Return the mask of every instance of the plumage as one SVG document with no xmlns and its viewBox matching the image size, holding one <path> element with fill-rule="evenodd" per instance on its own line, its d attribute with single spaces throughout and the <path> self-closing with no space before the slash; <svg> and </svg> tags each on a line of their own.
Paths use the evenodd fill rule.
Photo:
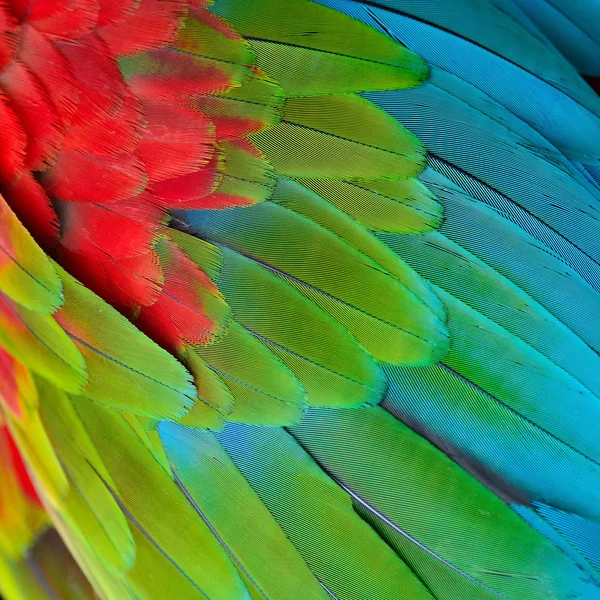
<svg viewBox="0 0 600 600">
<path fill-rule="evenodd" d="M 0 2 L 0 594 L 7 600 L 309 600 L 594 600 L 600 598 L 600 444 L 600 336 L 600 100 L 596 94 L 600 40 L 596 0 L 36 0 Z"/>
</svg>

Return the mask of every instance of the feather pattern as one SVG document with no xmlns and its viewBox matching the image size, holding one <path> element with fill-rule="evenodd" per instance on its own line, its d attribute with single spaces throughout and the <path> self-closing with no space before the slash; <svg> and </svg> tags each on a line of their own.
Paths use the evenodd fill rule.
<svg viewBox="0 0 600 600">
<path fill-rule="evenodd" d="M 599 167 L 600 101 L 577 72 L 594 77 L 599 36 L 594 7 L 578 0 L 142 0 L 8 0 L 0 5 L 0 304 L 0 590 L 8 600 L 292 599 L 487 600 L 592 600 L 600 597 L 598 400 L 600 208 Z"/>
</svg>

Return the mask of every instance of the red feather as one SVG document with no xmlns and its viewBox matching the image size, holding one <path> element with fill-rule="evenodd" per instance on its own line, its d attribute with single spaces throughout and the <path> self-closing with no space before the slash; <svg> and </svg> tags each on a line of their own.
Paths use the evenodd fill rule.
<svg viewBox="0 0 600 600">
<path fill-rule="evenodd" d="M 57 10 L 47 17 L 42 19 L 36 19 L 34 23 L 37 30 L 45 33 L 59 39 L 74 40 L 92 31 L 96 25 L 99 12 L 99 5 L 97 0 L 59 0 L 58 5 L 62 10 Z M 45 0 L 44 3 L 52 4 L 54 0 Z M 40 0 L 35 0 L 36 5 Z"/>
<path fill-rule="evenodd" d="M 74 43 L 60 42 L 59 48 L 62 54 L 66 57 L 75 78 L 81 95 L 79 107 L 74 119 L 74 123 L 87 123 L 95 121 L 99 121 L 107 115 L 114 115 L 122 104 L 126 90 L 126 86 L 116 62 L 111 52 L 97 35 L 90 34 Z"/>
<path fill-rule="evenodd" d="M 148 190 L 154 197 L 157 203 L 167 208 L 180 208 L 184 209 L 205 208 L 203 199 L 215 189 L 222 175 L 217 170 L 219 158 L 216 152 L 210 162 L 196 172 L 155 183 Z"/>
<path fill-rule="evenodd" d="M 9 99 L 12 107 L 22 125 L 28 139 L 25 167 L 34 170 L 43 170 L 47 164 L 57 152 L 61 133 L 57 125 L 58 119 L 53 107 L 38 78 L 19 60 L 15 60 L 5 71 L 0 74 L 0 85 Z"/>
<path fill-rule="evenodd" d="M 131 58 L 131 73 L 127 75 L 129 85 L 138 97 L 154 100 L 170 100 L 174 101 L 186 99 L 202 94 L 211 94 L 229 89 L 232 84 L 226 71 L 220 68 L 218 63 L 196 55 L 164 48 L 162 48 Z"/>
<path fill-rule="evenodd" d="M 27 139 L 21 123 L 11 106 L 9 100 L 0 88 L 0 129 L 2 132 L 2 152 L 0 152 L 0 180 L 5 181 L 9 181 L 16 177 L 24 168 L 27 145 Z"/>
<path fill-rule="evenodd" d="M 71 4 L 73 4 L 73 0 L 7 0 L 12 12 L 19 21 L 34 21 L 47 18 L 59 14 L 68 10 Z"/>
<path fill-rule="evenodd" d="M 139 0 L 99 0 L 100 8 L 97 23 L 98 27 L 106 25 L 113 25 L 133 14 L 133 12 L 139 4 Z"/>
<path fill-rule="evenodd" d="M 158 343 L 173 352 L 178 352 L 186 342 L 193 344 L 207 344 L 211 339 L 215 324 L 209 316 L 202 302 L 202 290 L 217 290 L 210 279 L 179 247 L 167 240 L 162 240 L 160 253 L 164 274 L 164 284 L 159 298 L 153 305 L 143 308 L 137 322 L 138 326 Z"/>
<path fill-rule="evenodd" d="M 121 21 L 100 28 L 99 33 L 114 54 L 123 55 L 133 54 L 165 45 L 175 39 L 180 25 L 180 20 L 185 14 L 186 4 L 185 0 L 141 0 L 140 5 Z"/>
<path fill-rule="evenodd" d="M 61 213 L 63 220 L 63 233 L 60 243 L 67 249 L 90 258 L 100 259 L 109 256 L 115 259 L 134 256 L 150 252 L 155 238 L 159 233 L 164 217 L 163 211 L 157 206 L 146 199 L 148 195 L 144 194 L 137 197 L 104 205 L 94 204 L 64 203 Z"/>
<path fill-rule="evenodd" d="M 148 124 L 137 152 L 144 164 L 150 182 L 155 182 L 196 171 L 208 162 L 213 155 L 214 130 L 211 122 L 202 113 L 183 106 L 145 101 L 143 107 Z"/>
<path fill-rule="evenodd" d="M 42 181 L 46 189 L 51 196 L 64 200 L 78 202 L 91 202 L 102 203 L 125 199 L 136 195 L 142 191 L 147 180 L 138 159 L 133 154 L 127 154 L 95 156 L 74 152 L 64 152 L 59 154 L 56 162 L 53 167 L 43 174 Z"/>
<path fill-rule="evenodd" d="M 24 170 L 13 179 L 2 186 L 2 194 L 19 219 L 37 241 L 46 248 L 52 248 L 56 243 L 59 231 L 59 221 L 51 202 L 44 189 L 35 179 L 30 171 Z"/>
<path fill-rule="evenodd" d="M 31 26 L 24 24 L 21 29 L 21 42 L 19 50 L 19 57 L 28 68 L 36 74 L 53 105 L 64 126 L 68 123 L 75 112 L 79 101 L 79 92 L 69 64 L 51 40 Z"/>
<path fill-rule="evenodd" d="M 9 64 L 13 57 L 17 46 L 17 22 L 15 18 L 8 9 L 8 7 L 2 2 L 0 5 L 0 69 L 4 69 Z"/>
<path fill-rule="evenodd" d="M 0 345 L 0 381 L 2 381 L 2 387 L 0 391 L 0 399 L 15 417 L 20 418 L 24 416 L 20 398 L 20 388 L 18 382 L 18 372 L 19 366 L 23 367 Z M 15 319 L 14 314 L 6 305 L 0 293 L 0 319 L 7 318 Z"/>
<path fill-rule="evenodd" d="M 129 153 L 135 151 L 139 143 L 145 122 L 141 107 L 137 98 L 130 93 L 126 93 L 123 102 L 115 114 L 105 114 L 98 120 L 82 122 L 72 126 L 68 130 L 62 146 L 63 151 L 77 151 L 87 154 L 101 154 L 105 155 Z"/>
<path fill-rule="evenodd" d="M 163 275 L 159 259 L 154 250 L 134 257 L 115 259 L 106 255 L 101 259 L 82 258 L 80 254 L 72 252 L 61 246 L 58 251 L 58 257 L 62 265 L 82 283 L 122 312 L 130 314 L 141 306 L 152 305 L 160 295 Z"/>
</svg>

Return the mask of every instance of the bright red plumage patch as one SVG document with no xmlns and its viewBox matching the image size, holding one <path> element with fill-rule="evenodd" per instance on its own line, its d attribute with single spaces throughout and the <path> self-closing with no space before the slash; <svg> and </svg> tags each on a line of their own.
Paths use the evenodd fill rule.
<svg viewBox="0 0 600 600">
<path fill-rule="evenodd" d="M 123 19 L 101 28 L 100 34 L 108 45 L 113 53 L 123 55 L 133 54 L 165 45 L 175 38 L 179 29 L 181 19 L 186 14 L 187 2 L 180 0 L 141 0 L 138 6 L 134 9 Z"/>
<path fill-rule="evenodd" d="M 189 99 L 199 95 L 216 93 L 227 89 L 230 83 L 227 73 L 218 63 L 192 54 L 176 51 L 172 49 L 163 48 L 146 53 L 134 60 L 135 68 L 135 73 L 128 76 L 128 84 L 137 96 L 153 100 L 166 100 L 177 101 Z"/>
<path fill-rule="evenodd" d="M 94 122 L 115 113 L 121 105 L 126 87 L 114 58 L 109 52 L 103 41 L 93 33 L 79 39 L 77 43 L 65 42 L 59 43 L 58 47 L 67 60 L 77 83 L 80 94 L 80 100 L 77 112 L 73 118 L 73 123 Z"/>
<path fill-rule="evenodd" d="M 63 126 L 69 123 L 78 106 L 79 100 L 79 91 L 68 62 L 52 41 L 33 26 L 24 23 L 21 27 L 21 42 L 19 52 L 19 58 L 27 66 L 31 72 L 35 73 L 54 107 L 55 111 Z"/>
<path fill-rule="evenodd" d="M 211 159 L 214 149 L 214 129 L 211 122 L 203 114 L 181 105 L 143 101 L 144 113 L 148 123 L 138 148 L 138 154 L 143 163 L 150 182 L 156 182 L 197 171 Z"/>
<path fill-rule="evenodd" d="M 205 208 L 202 201 L 205 197 L 213 191 L 221 177 L 217 169 L 219 158 L 216 153 L 212 160 L 196 172 L 153 183 L 149 188 L 156 202 L 162 206 L 167 207 L 188 209 L 197 208 Z"/>
<path fill-rule="evenodd" d="M 41 32 L 58 39 L 72 40 L 80 37 L 92 31 L 96 24 L 99 12 L 99 7 L 96 0 L 79 0 L 75 1 L 59 0 L 58 5 L 61 8 L 52 12 L 52 14 L 45 18 L 36 19 L 26 18 L 25 20 L 29 22 Z M 53 0 L 46 0 L 51 4 Z"/>
<path fill-rule="evenodd" d="M 90 155 L 77 152 L 61 152 L 54 165 L 42 178 L 43 184 L 51 195 L 64 200 L 76 202 L 109 202 L 128 198 L 143 190 L 147 178 L 143 171 L 143 167 L 135 155 L 129 154 L 97 155 Z"/>
<path fill-rule="evenodd" d="M 61 240 L 63 246 L 73 252 L 78 253 L 88 258 L 97 258 L 102 255 L 117 258 L 132 257 L 149 252 L 152 248 L 154 240 L 159 233 L 164 216 L 163 211 L 156 205 L 150 202 L 148 193 L 138 197 L 107 204 L 97 204 L 63 203 L 63 234 Z"/>
<path fill-rule="evenodd" d="M 21 123 L 27 137 L 27 146 L 25 164 L 25 168 L 33 170 L 43 170 L 44 166 L 50 162 L 57 153 L 61 131 L 58 126 L 56 113 L 38 78 L 20 60 L 14 60 L 11 64 L 0 76 L 0 85 L 8 97 L 10 104 Z"/>
<path fill-rule="evenodd" d="M 243 53 L 243 42 L 224 21 L 205 12 L 206 0 L 11 0 L 0 5 L 0 134 L 4 148 L 0 156 L 0 192 L 38 242 L 83 283 L 130 317 L 142 314 L 137 324 L 174 352 L 184 345 L 208 343 L 218 327 L 216 313 L 205 311 L 202 302 L 218 295 L 210 278 L 164 235 L 169 209 L 216 208 L 251 202 L 218 191 L 223 179 L 223 154 L 217 145 L 214 119 L 203 112 L 201 98 L 208 105 L 211 94 L 230 90 L 247 68 L 208 58 L 215 47 L 203 53 L 202 42 L 214 43 L 212 30 Z M 254 124 L 218 120 L 219 139 L 235 139 L 253 129 Z M 181 29 L 189 10 L 199 22 L 206 36 L 193 34 L 194 28 Z"/>
<path fill-rule="evenodd" d="M 13 56 L 17 46 L 17 20 L 11 13 L 8 8 L 4 3 L 0 3 L 0 69 L 4 69 L 10 62 Z"/>
<path fill-rule="evenodd" d="M 30 171 L 24 170 L 2 186 L 3 196 L 11 206 L 17 216 L 35 238 L 45 247 L 49 249 L 55 246 L 59 233 L 59 220 L 49 198 L 44 189 L 34 177 Z"/>
<path fill-rule="evenodd" d="M 0 154 L 0 181 L 10 181 L 20 173 L 24 168 L 25 159 L 27 147 L 27 138 L 22 126 L 10 103 L 8 98 L 0 89 L 0 138 L 2 141 L 2 151 Z"/>
<path fill-rule="evenodd" d="M 216 289 L 207 275 L 180 249 L 172 241 L 162 240 L 160 256 L 164 274 L 164 283 L 160 296 L 154 304 L 142 309 L 137 324 L 158 343 L 174 352 L 179 352 L 185 342 L 200 345 L 205 344 L 210 340 L 213 323 L 203 302 L 201 290 Z"/>
</svg>

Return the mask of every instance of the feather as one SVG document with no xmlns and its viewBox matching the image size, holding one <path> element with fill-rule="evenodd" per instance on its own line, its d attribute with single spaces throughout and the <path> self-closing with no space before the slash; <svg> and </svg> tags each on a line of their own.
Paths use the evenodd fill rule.
<svg viewBox="0 0 600 600">
<path fill-rule="evenodd" d="M 553 507 L 541 504 L 537 504 L 536 507 L 537 512 L 561 534 L 567 542 L 589 561 L 596 571 L 600 571 L 600 557 L 598 553 L 598 542 L 600 539 L 600 520 L 590 520 L 582 518 L 578 515 L 563 511 Z"/>
<path fill-rule="evenodd" d="M 195 393 L 188 374 L 182 365 L 138 330 L 116 311 L 80 284 L 57 266 L 65 288 L 65 303 L 62 309 L 55 314 L 55 318 L 75 343 L 86 361 L 88 372 L 88 383 L 82 392 L 99 401 L 143 415 L 154 417 L 183 416 L 193 406 Z"/>
<path fill-rule="evenodd" d="M 576 594 L 591 598 L 598 597 L 598 591 L 562 553 L 523 521 L 503 502 L 426 441 L 379 407 L 348 411 L 312 409 L 302 423 L 292 428 L 292 433 L 325 470 L 350 493 L 360 512 L 408 563 L 437 598 L 442 600 L 460 597 L 481 598 L 545 599 Z M 445 493 L 439 494 L 441 484 Z"/>
<path fill-rule="evenodd" d="M 43 423 L 59 459 L 69 480 L 69 491 L 61 510 L 62 520 L 93 545 L 94 553 L 112 569 L 125 572 L 133 563 L 135 550 L 132 537 L 123 513 L 105 485 L 115 487 L 94 446 L 66 394 L 38 378 L 37 385 L 40 396 L 40 411 Z"/>
<path fill-rule="evenodd" d="M 224 141 L 241 137 L 274 126 L 280 119 L 280 114 L 284 100 L 283 91 L 275 82 L 271 81 L 259 72 L 255 71 L 250 78 L 241 85 L 222 93 L 200 96 L 192 103 L 210 117 L 215 125 L 217 140 Z"/>
<path fill-rule="evenodd" d="M 599 249 L 597 241 L 600 237 L 594 233 L 600 226 L 600 212 L 598 208 L 597 193 L 591 193 L 566 173 L 529 149 L 520 137 L 454 96 L 430 83 L 417 90 L 392 92 L 368 96 L 406 124 L 412 132 L 421 137 L 433 154 L 465 171 L 512 200 L 590 256 L 595 256 Z M 443 131 L 445 135 L 429 135 L 433 131 Z M 463 143 L 465 139 L 469 140 L 468 152 Z M 431 121 L 436 122 L 436 127 L 431 129 Z"/>
<path fill-rule="evenodd" d="M 193 208 L 218 209 L 250 205 L 267 199 L 271 196 L 275 182 L 273 169 L 270 163 L 252 143 L 245 140 L 230 140 L 218 144 L 219 160 L 217 171 L 221 176 L 214 190 L 198 203 L 182 206 L 183 209 Z"/>
<path fill-rule="evenodd" d="M 179 425 L 165 423 L 160 425 L 160 434 L 179 484 L 200 516 L 214 532 L 219 541 L 258 598 L 293 598 L 299 589 L 307 600 L 329 598 L 269 512 L 216 439 L 210 433 L 187 429 Z"/>
<path fill-rule="evenodd" d="M 260 341 L 264 343 L 294 374 L 306 390 L 308 404 L 312 406 L 356 406 L 367 402 L 376 403 L 381 396 L 383 385 L 382 373 L 376 363 L 348 333 L 345 329 L 286 282 L 258 263 L 228 249 L 224 249 L 225 264 L 218 281 L 238 321 Z M 300 322 L 304 325 L 299 330 L 295 325 Z"/>
<path fill-rule="evenodd" d="M 489 100 L 493 98 L 511 114 L 529 124 L 562 151 L 571 156 L 598 158 L 598 148 L 594 141 L 600 132 L 599 106 L 597 98 L 591 95 L 569 71 L 569 85 L 563 85 L 564 79 L 549 78 L 545 80 L 534 73 L 540 64 L 531 65 L 531 55 L 512 51 L 516 48 L 506 45 L 514 61 L 489 50 L 485 39 L 481 45 L 461 36 L 458 28 L 465 25 L 457 22 L 454 28 L 437 27 L 432 21 L 437 16 L 449 21 L 454 18 L 452 11 L 422 10 L 417 2 L 412 3 L 413 15 L 346 0 L 326 0 L 326 4 L 348 12 L 369 25 L 385 31 L 423 57 L 434 71 L 441 70 L 459 77 L 487 95 Z M 490 30 L 497 39 L 502 39 L 506 32 L 499 22 Z M 548 59 L 555 61 L 557 56 L 545 49 Z M 418 18 L 419 14 L 428 16 L 430 22 Z M 483 10 L 488 13 L 490 3 L 485 3 Z M 476 10 L 472 2 L 469 11 Z M 469 100 L 472 92 L 463 97 Z M 464 6 L 469 2 L 460 2 Z"/>
<path fill-rule="evenodd" d="M 211 9 L 229 21 L 243 36 L 250 40 L 250 46 L 256 54 L 256 64 L 280 84 L 288 96 L 302 96 L 408 87 L 420 84 L 428 70 L 418 57 L 378 33 L 347 17 L 306 1 L 289 4 L 283 0 L 260 0 L 251 6 L 241 0 L 218 0 Z"/>
<path fill-rule="evenodd" d="M 538 223 L 532 222 L 531 227 L 523 228 L 528 223 L 521 213 L 508 213 L 508 203 L 488 190 L 472 184 L 472 180 L 465 176 L 460 181 L 469 190 L 470 195 L 441 175 L 428 171 L 424 177 L 444 201 L 446 218 L 441 229 L 442 233 L 511 281 L 547 310 L 591 347 L 597 351 L 600 347 L 600 339 L 594 329 L 586 326 L 600 316 L 600 306 L 597 291 L 600 281 L 600 271 L 596 265 L 566 241 L 561 245 Z M 577 310 L 572 310 L 571 298 L 577 298 Z M 462 223 L 470 223 L 467 228 Z"/>
<path fill-rule="evenodd" d="M 399 257 L 394 255 L 369 232 L 361 227 L 352 219 L 329 205 L 319 196 L 288 180 L 280 179 L 272 198 L 273 202 L 300 214 L 324 227 L 347 242 L 361 253 L 369 257 L 394 277 L 412 294 L 432 311 L 442 322 L 445 318 L 445 312 L 444 307 L 422 278 L 410 269 Z M 384 185 L 389 182 L 380 182 Z"/>
<path fill-rule="evenodd" d="M 48 258 L 23 226 L 4 199 L 0 195 L 0 218 L 3 226 L 0 232 L 0 290 L 13 300 L 31 310 L 47 313 L 53 312 L 59 308 L 62 303 L 62 286 L 61 281 Z"/>
<path fill-rule="evenodd" d="M 49 98 L 36 75 L 32 72 L 19 60 L 14 60 L 0 75 L 0 85 L 22 126 L 28 141 L 26 151 L 24 167 L 33 170 L 43 170 L 53 158 L 58 150 L 60 132 L 55 122 L 57 116 Z"/>
<path fill-rule="evenodd" d="M 422 363 L 436 360 L 447 351 L 447 339 L 443 326 L 436 316 L 419 300 L 396 280 L 376 267 L 376 263 L 330 232 L 306 218 L 275 204 L 264 202 L 253 207 L 216 212 L 206 211 L 191 213 L 185 216 L 195 232 L 208 239 L 237 251 L 265 265 L 330 314 L 352 333 L 375 358 L 392 362 Z M 361 286 L 355 286 L 354 281 L 361 281 Z M 288 252 L 292 246 L 295 253 Z"/>
<path fill-rule="evenodd" d="M 76 393 L 84 387 L 87 381 L 86 366 L 82 355 L 69 337 L 56 322 L 52 316 L 30 310 L 16 304 L 0 293 L 0 344 L 18 360 L 27 364 L 28 368 L 45 377 L 63 389 Z"/>
<path fill-rule="evenodd" d="M 300 183 L 355 219 L 365 227 L 371 230 L 408 234 L 425 232 L 440 227 L 442 219 L 442 208 L 432 192 L 416 179 L 408 179 L 377 182 L 365 182 L 355 183 L 344 181 L 331 181 L 319 179 L 298 179 Z"/>
<path fill-rule="evenodd" d="M 235 401 L 228 420 L 254 423 L 264 425 L 285 425 L 294 423 L 299 420 L 306 405 L 304 388 L 289 369 L 266 347 L 234 320 L 223 338 L 208 346 L 201 348 L 196 348 L 195 352 L 207 363 L 208 367 L 221 377 Z"/>
<path fill-rule="evenodd" d="M 116 487 L 111 491 L 117 502 L 129 519 L 135 522 L 140 532 L 196 587 L 196 597 L 220 600 L 249 599 L 248 595 L 233 565 L 208 526 L 201 520 L 174 480 L 155 459 L 152 453 L 122 417 L 112 410 L 80 397 L 74 400 L 74 406 Z M 121 460 L 125 454 L 129 460 Z"/>
<path fill-rule="evenodd" d="M 508 279 L 501 275 L 475 256 L 447 238 L 441 233 L 436 232 L 421 236 L 382 236 L 383 240 L 427 279 L 530 345 L 578 380 L 596 395 L 600 397 L 600 382 L 597 377 L 600 367 L 599 356 L 565 325 Z M 567 292 L 563 289 L 562 296 L 567 299 Z M 574 303 L 577 297 L 571 297 Z"/>
<path fill-rule="evenodd" d="M 156 249 L 161 261 L 164 278 L 164 282 L 159 296 L 156 302 L 149 306 L 142 308 L 136 321 L 137 325 L 158 343 L 174 352 L 178 352 L 184 344 L 197 345 L 205 345 L 224 334 L 231 317 L 230 310 L 218 289 L 206 274 L 175 244 L 163 237 L 156 243 Z"/>
<path fill-rule="evenodd" d="M 600 10 L 592 3 L 570 3 L 559 0 L 535 0 L 528 2 L 521 0 L 514 0 L 517 6 L 536 23 L 553 44 L 570 63 L 581 73 L 596 76 L 600 75 L 598 64 L 600 57 L 600 30 L 597 25 L 600 15 Z"/>
<path fill-rule="evenodd" d="M 197 402 L 187 415 L 177 421 L 181 424 L 190 427 L 217 430 L 222 428 L 232 412 L 234 404 L 234 397 L 224 380 L 198 353 L 191 349 L 186 349 L 182 358 L 193 376 L 197 393 Z M 240 391 L 236 389 L 236 397 L 240 397 Z"/>
<path fill-rule="evenodd" d="M 365 598 L 426 600 L 431 597 L 406 565 L 353 510 L 351 497 L 335 484 L 285 430 L 271 428 L 267 430 L 245 425 L 230 424 L 218 436 L 219 440 L 305 560 L 317 578 L 334 597 L 345 600 Z"/>
<path fill-rule="evenodd" d="M 288 98 L 283 108 L 282 121 L 270 129 L 254 135 L 252 139 L 281 175 L 304 178 L 345 179 L 353 181 L 394 179 L 414 176 L 420 172 L 424 166 L 423 151 L 417 139 L 382 111 L 377 110 L 372 104 L 354 95 L 329 95 L 306 98 Z"/>
<path fill-rule="evenodd" d="M 599 105 L 598 100 L 578 76 L 576 70 L 545 40 L 527 31 L 519 22 L 490 2 L 479 3 L 472 0 L 459 0 L 453 4 L 451 9 L 435 0 L 375 0 L 369 3 L 390 9 L 393 12 L 409 15 L 416 19 L 450 32 L 510 61 L 558 88 L 566 91 L 584 105 L 595 111 Z M 382 20 L 380 11 L 376 16 L 384 22 L 389 21 L 386 15 Z M 338 0 L 334 0 L 334 6 L 339 6 Z"/>
</svg>

